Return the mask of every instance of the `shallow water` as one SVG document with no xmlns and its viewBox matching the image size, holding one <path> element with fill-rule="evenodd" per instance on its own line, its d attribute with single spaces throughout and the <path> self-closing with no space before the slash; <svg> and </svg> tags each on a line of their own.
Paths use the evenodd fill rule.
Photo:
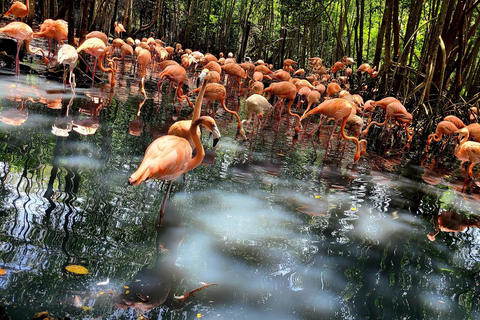
<svg viewBox="0 0 480 320">
<path fill-rule="evenodd" d="M 175 182 L 162 227 L 157 234 L 154 225 L 166 187 L 161 181 L 150 181 L 138 187 L 127 185 L 127 179 L 139 164 L 147 146 L 173 122 L 172 116 L 188 117 L 189 107 L 172 111 L 172 97 L 165 84 L 161 95 L 156 92 L 155 74 L 147 76 L 147 101 L 140 95 L 138 79 L 129 74 L 118 78 L 118 86 L 111 90 L 108 85 L 77 89 L 74 97 L 62 84 L 33 75 L 0 76 L 0 198 L 0 267 L 8 272 L 0 278 L 0 302 L 12 319 L 31 319 L 36 312 L 45 311 L 56 317 L 69 315 L 74 319 L 136 319 L 142 314 L 139 310 L 119 308 L 123 301 L 135 298 L 138 306 L 149 319 L 326 319 L 479 318 L 479 230 L 471 226 L 463 232 L 439 232 L 433 242 L 427 235 L 436 231 L 432 218 L 447 211 L 471 218 L 479 216 L 478 195 L 461 193 L 463 172 L 456 169 L 446 175 L 417 166 L 402 164 L 400 157 L 382 158 L 370 152 L 353 167 L 351 149 L 340 162 L 340 152 L 333 152 L 324 163 L 322 146 L 317 161 L 309 140 L 301 136 L 298 141 L 292 141 L 293 127 L 272 120 L 256 139 L 244 142 L 235 137 L 236 122 L 218 111 L 217 120 L 222 136 L 218 149 L 212 149 L 212 139 L 204 134 L 203 141 L 208 150 L 205 163 Z M 201 282 L 213 285 L 180 302 L 173 298 L 201 286 Z M 70 264 L 84 265 L 90 272 L 86 275 L 74 275 L 63 269 Z"/>
</svg>

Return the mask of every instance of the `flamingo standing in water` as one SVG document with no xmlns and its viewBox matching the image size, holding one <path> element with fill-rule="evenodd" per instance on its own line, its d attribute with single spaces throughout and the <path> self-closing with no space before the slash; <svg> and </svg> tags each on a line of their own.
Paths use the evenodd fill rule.
<svg viewBox="0 0 480 320">
<path fill-rule="evenodd" d="M 295 132 L 295 136 L 297 136 L 300 129 L 300 116 L 291 112 L 291 106 L 293 103 L 297 93 L 297 88 L 293 83 L 286 81 L 276 83 L 272 83 L 268 88 L 264 89 L 262 93 L 268 92 L 268 101 L 270 98 L 272 93 L 278 97 L 278 98 L 283 99 L 289 99 L 290 101 L 287 107 L 287 111 L 289 115 L 296 117 Z M 281 109 L 280 111 L 280 117 L 281 115 Z M 282 99 L 282 105 L 283 101 Z"/>
<path fill-rule="evenodd" d="M 78 54 L 76 49 L 72 46 L 67 44 L 64 44 L 60 49 L 58 52 L 58 61 L 59 63 L 64 65 L 64 74 L 65 72 L 65 65 L 69 65 L 69 84 L 72 90 L 74 90 L 76 86 L 75 79 L 75 75 L 73 72 L 76 66 L 78 58 Z M 73 77 L 73 82 L 72 80 Z"/>
<path fill-rule="evenodd" d="M 98 38 L 90 38 L 85 40 L 81 46 L 77 48 L 77 52 L 85 51 L 87 53 L 94 56 L 95 58 L 94 66 L 92 70 L 92 88 L 94 84 L 95 74 L 97 64 L 102 71 L 107 72 L 111 72 L 111 84 L 112 88 L 115 84 L 114 71 L 112 68 L 104 68 L 103 63 L 103 59 L 105 55 L 106 47 L 104 41 Z"/>
<path fill-rule="evenodd" d="M 17 75 L 20 73 L 19 58 L 19 54 L 21 45 L 24 40 L 26 43 L 26 48 L 28 52 L 34 54 L 37 52 L 41 52 L 45 63 L 48 64 L 49 60 L 47 59 L 43 50 L 39 48 L 32 50 L 30 47 L 30 43 L 33 39 L 33 31 L 31 27 L 26 24 L 22 22 L 12 22 L 0 29 L 0 33 L 6 34 L 8 36 L 15 39 L 17 43 L 16 66 L 15 71 Z"/>
<path fill-rule="evenodd" d="M 469 135 L 469 131 L 466 127 L 459 130 L 459 134 L 458 138 L 460 139 L 460 143 L 456 147 L 454 153 L 456 157 L 462 161 L 460 167 L 461 165 L 462 169 L 465 162 L 470 162 L 470 165 L 468 169 L 466 181 L 473 176 L 473 167 L 478 163 L 480 163 L 480 142 L 468 141 Z"/>
<path fill-rule="evenodd" d="M 138 169 L 128 178 L 128 183 L 138 185 L 144 181 L 151 178 L 170 181 L 167 191 L 164 197 L 159 215 L 159 227 L 162 223 L 162 219 L 164 214 L 166 202 L 168 199 L 173 180 L 177 178 L 181 175 L 197 167 L 202 161 L 205 155 L 205 151 L 197 134 L 197 129 L 200 124 L 208 128 L 214 135 L 214 139 L 220 138 L 220 133 L 213 118 L 207 116 L 203 116 L 192 122 L 189 131 L 197 151 L 195 157 L 192 158 L 192 148 L 188 140 L 174 135 L 166 135 L 157 139 L 150 144 Z"/>
<path fill-rule="evenodd" d="M 174 135 L 186 139 L 190 144 L 193 149 L 195 147 L 194 142 L 191 136 L 190 129 L 192 122 L 200 117 L 202 103 L 205 91 L 209 80 L 212 74 L 213 73 L 206 68 L 202 70 L 198 80 L 203 81 L 200 92 L 195 103 L 192 120 L 183 120 L 175 122 L 169 129 L 168 132 L 169 135 Z M 198 128 L 196 133 L 200 138 L 201 134 L 200 128 Z M 218 141 L 219 140 L 214 140 L 214 147 Z"/>
<path fill-rule="evenodd" d="M 333 118 L 338 121 L 338 120 L 342 120 L 340 131 L 342 137 L 347 140 L 353 140 L 356 144 L 357 149 L 353 159 L 355 164 L 361 156 L 361 149 L 367 149 L 366 148 L 366 141 L 362 143 L 365 147 L 361 148 L 359 140 L 355 137 L 347 136 L 344 131 L 348 118 L 352 114 L 352 110 L 353 106 L 348 100 L 341 98 L 337 98 L 333 99 L 327 100 L 315 108 L 314 108 L 300 118 L 302 120 L 310 115 L 320 113 Z M 333 127 L 327 143 L 325 158 L 327 157 L 330 139 L 333 134 Z"/>
<path fill-rule="evenodd" d="M 186 99 L 189 105 L 193 108 L 193 103 L 189 100 L 188 96 L 183 94 L 182 87 L 186 79 L 186 70 L 182 66 L 176 65 L 167 66 L 160 74 L 159 77 L 158 88 L 160 92 L 160 87 L 165 78 L 167 78 L 172 82 L 177 84 L 176 93 L 177 99 L 179 102 L 183 99 Z"/>
<path fill-rule="evenodd" d="M 142 69 L 141 88 L 141 92 L 146 98 L 146 93 L 144 88 L 144 84 L 147 64 L 150 63 L 151 59 L 151 54 L 149 50 L 141 49 L 141 50 L 138 55 L 137 60 L 138 64 L 140 64 Z"/>
<path fill-rule="evenodd" d="M 246 139 L 245 133 L 238 113 L 227 108 L 225 103 L 226 97 L 226 90 L 224 86 L 218 83 L 208 83 L 205 89 L 204 96 L 209 102 L 213 102 L 218 99 L 220 103 L 225 111 L 235 116 L 237 120 L 237 133 L 241 133 L 240 134 L 245 141 Z M 189 95 L 200 91 L 200 89 L 196 89 L 189 92 Z"/>
</svg>

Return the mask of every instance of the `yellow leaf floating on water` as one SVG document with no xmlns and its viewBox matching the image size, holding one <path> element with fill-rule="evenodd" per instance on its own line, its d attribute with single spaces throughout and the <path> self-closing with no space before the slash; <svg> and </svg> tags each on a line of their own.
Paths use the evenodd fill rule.
<svg viewBox="0 0 480 320">
<path fill-rule="evenodd" d="M 1 269 L 0 267 L 0 276 L 6 275 L 7 273 L 8 272 L 4 269 Z"/>
<path fill-rule="evenodd" d="M 351 207 L 350 211 L 351 209 L 351 211 L 355 211 L 358 209 L 355 207 Z"/>
<path fill-rule="evenodd" d="M 88 270 L 84 267 L 79 265 L 70 265 L 64 268 L 71 273 L 83 275 L 88 274 Z"/>
<path fill-rule="evenodd" d="M 322 196 L 318 195 L 313 196 L 316 198 L 314 199 L 318 199 Z"/>
<path fill-rule="evenodd" d="M 202 314 L 201 313 L 197 313 L 197 318 L 202 318 Z"/>
<path fill-rule="evenodd" d="M 129 290 L 126 290 L 125 294 L 127 295 L 131 292 Z"/>
<path fill-rule="evenodd" d="M 129 286 L 124 286 L 125 289 L 129 289 Z"/>
<path fill-rule="evenodd" d="M 90 311 L 95 310 L 93 308 L 86 306 L 82 306 L 82 309 L 86 311 Z"/>
<path fill-rule="evenodd" d="M 397 211 L 393 211 L 395 212 L 392 212 L 393 219 L 398 219 L 399 217 L 397 213 Z"/>
</svg>

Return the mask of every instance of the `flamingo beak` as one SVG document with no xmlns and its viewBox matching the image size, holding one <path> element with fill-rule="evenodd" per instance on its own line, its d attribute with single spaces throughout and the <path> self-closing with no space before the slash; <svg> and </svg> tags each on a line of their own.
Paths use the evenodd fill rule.
<svg viewBox="0 0 480 320">
<path fill-rule="evenodd" d="M 212 125 L 213 141 L 213 147 L 216 147 L 221 137 L 221 135 L 217 127 Z"/>
<path fill-rule="evenodd" d="M 204 78 L 205 78 L 209 71 L 208 69 L 203 69 L 199 77 L 199 81 L 202 82 L 203 82 Z"/>
</svg>

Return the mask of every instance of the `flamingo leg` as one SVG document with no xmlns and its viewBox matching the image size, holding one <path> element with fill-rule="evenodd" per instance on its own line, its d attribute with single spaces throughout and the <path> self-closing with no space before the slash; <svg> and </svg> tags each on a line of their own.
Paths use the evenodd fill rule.
<svg viewBox="0 0 480 320">
<path fill-rule="evenodd" d="M 329 137 L 327 141 L 326 149 L 325 154 L 325 158 L 323 159 L 327 159 L 329 146 L 330 146 L 330 141 L 332 136 L 334 132 L 334 130 L 336 126 L 336 125 L 335 123 L 332 127 L 332 129 L 329 135 Z"/>
<path fill-rule="evenodd" d="M 19 75 L 20 71 L 19 62 L 20 64 L 19 59 L 19 54 L 21 46 L 21 43 L 18 39 L 17 42 L 17 49 L 16 60 L 16 64 L 15 71 L 16 75 Z"/>
<path fill-rule="evenodd" d="M 159 217 L 157 227 L 163 226 L 162 225 L 162 220 L 165 213 L 166 201 L 167 203 L 170 194 L 173 182 L 173 180 L 170 180 L 167 191 L 163 199 L 161 207 L 159 214 Z"/>
<path fill-rule="evenodd" d="M 95 78 L 95 74 L 98 60 L 98 58 L 95 58 L 95 60 L 92 73 L 92 86 L 93 88 Z"/>
</svg>

